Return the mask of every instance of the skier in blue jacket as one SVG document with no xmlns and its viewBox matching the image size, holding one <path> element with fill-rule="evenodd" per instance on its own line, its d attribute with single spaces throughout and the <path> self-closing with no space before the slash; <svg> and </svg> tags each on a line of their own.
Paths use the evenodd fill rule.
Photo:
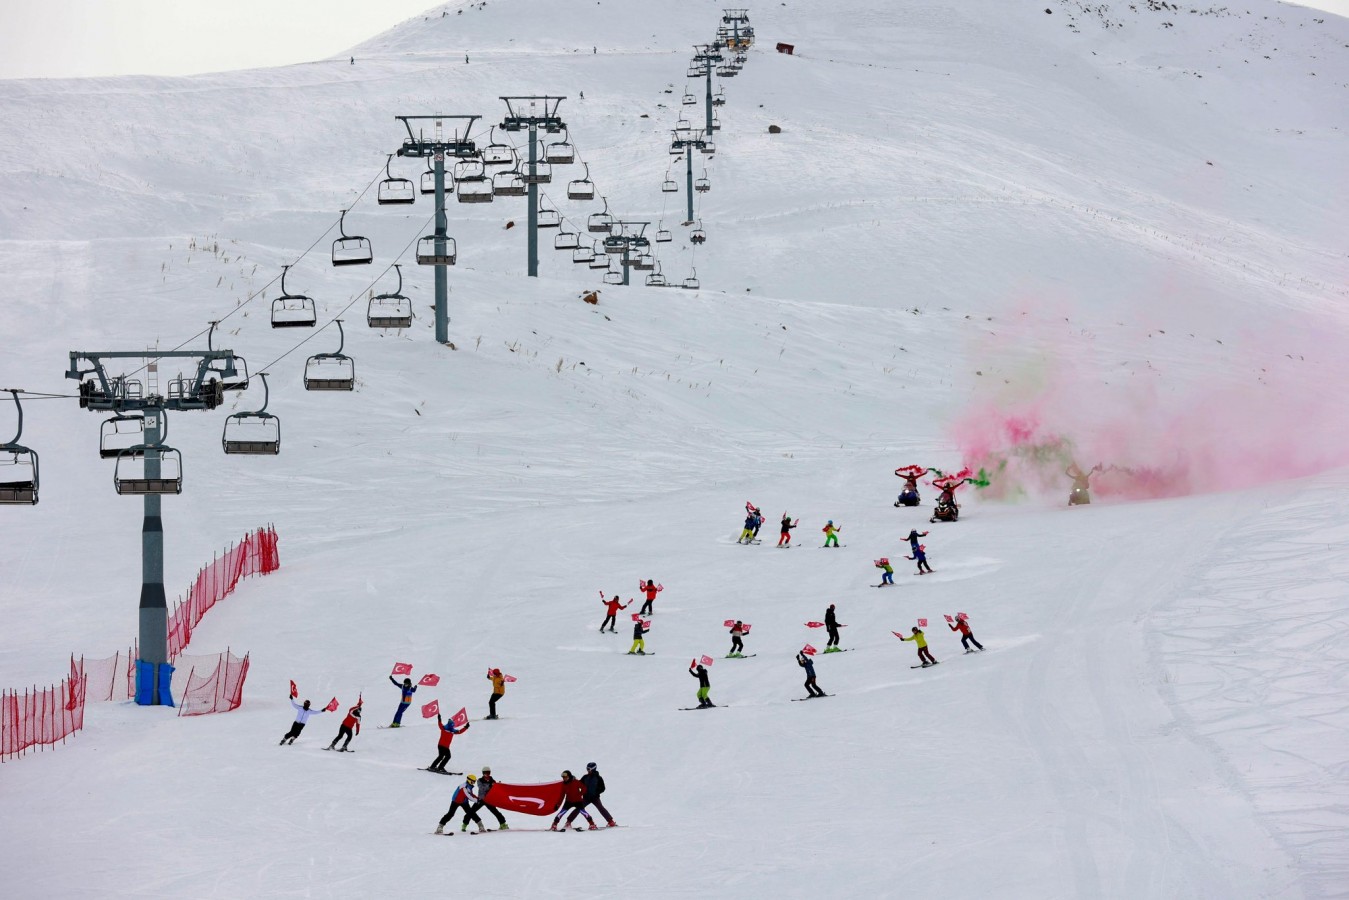
<svg viewBox="0 0 1349 900">
<path fill-rule="evenodd" d="M 389 727 L 401 727 L 401 719 L 411 703 L 417 688 L 412 682 L 410 678 L 405 678 L 401 684 L 390 675 L 389 681 L 401 690 L 401 699 L 392 723 Z"/>
</svg>

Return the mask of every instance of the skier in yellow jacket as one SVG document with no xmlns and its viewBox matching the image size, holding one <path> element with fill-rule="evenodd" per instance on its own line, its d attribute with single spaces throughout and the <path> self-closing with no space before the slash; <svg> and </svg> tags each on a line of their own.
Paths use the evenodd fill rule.
<svg viewBox="0 0 1349 900">
<path fill-rule="evenodd" d="M 932 656 L 928 648 L 926 638 L 923 631 L 919 627 L 915 626 L 911 630 L 913 636 L 909 637 L 898 635 L 902 641 L 916 641 L 918 656 L 923 667 L 937 664 L 937 661 Z"/>
</svg>

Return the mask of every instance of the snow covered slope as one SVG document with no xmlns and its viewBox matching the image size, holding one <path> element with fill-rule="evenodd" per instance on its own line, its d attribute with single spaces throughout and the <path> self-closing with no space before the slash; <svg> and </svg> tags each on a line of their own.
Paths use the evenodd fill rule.
<svg viewBox="0 0 1349 900">
<path fill-rule="evenodd" d="M 221 340 L 270 372 L 285 445 L 275 460 L 221 456 L 218 413 L 174 416 L 186 491 L 165 501 L 168 589 L 182 586 L 217 546 L 267 520 L 282 534 L 282 571 L 248 583 L 207 617 L 190 651 L 251 650 L 253 663 L 242 710 L 200 719 L 105 703 L 68 746 L 4 766 L 1 837 L 17 896 L 433 896 L 579 896 L 1332 897 L 1347 883 L 1344 686 L 1349 438 L 1344 402 L 1349 22 L 1264 0 L 1237 11 L 1173 4 L 793 3 L 750 10 L 759 41 L 728 96 L 699 214 L 710 240 L 695 252 L 660 189 L 690 46 L 714 35 L 718 5 L 501 0 L 436 8 L 330 62 L 194 78 L 0 83 L 0 266 L 11 292 L 0 332 L 0 386 L 61 391 L 67 351 L 205 345 L 201 332 L 317 241 L 288 284 L 318 298 L 321 321 L 343 309 L 359 385 L 353 395 L 307 395 L 299 381 L 305 355 L 337 347 L 332 328 L 308 341 L 269 327 L 261 298 L 228 318 Z M 697 270 L 703 291 L 605 287 L 595 308 L 576 299 L 598 280 L 546 248 L 539 280 L 525 279 L 522 203 L 451 208 L 461 263 L 450 272 L 453 351 L 431 341 L 429 274 L 404 267 L 419 319 L 407 334 L 374 333 L 361 324 L 366 289 L 427 225 L 427 198 L 399 213 L 362 198 L 346 224 L 374 241 L 378 263 L 365 272 L 327 266 L 328 230 L 402 140 L 394 114 L 477 114 L 499 122 L 502 94 L 561 92 L 572 138 L 614 212 L 676 229 L 660 260 L 672 280 Z M 26 403 L 25 442 L 43 453 L 43 503 L 0 514 L 0 684 L 57 679 L 68 651 L 109 655 L 134 635 L 140 505 L 115 495 L 94 450 L 99 419 L 58 400 Z M 384 675 L 395 659 L 441 674 L 440 706 L 484 714 L 487 665 L 515 674 L 498 722 L 480 722 L 455 743 L 454 767 L 530 782 L 599 762 L 621 830 L 602 835 L 432 839 L 453 783 L 415 771 L 434 756 L 434 729 L 375 730 L 397 700 Z M 925 511 L 892 508 L 897 464 L 950 467 L 1004 452 L 1011 418 L 1074 440 L 1086 458 L 1186 473 L 1153 499 L 1061 509 L 1065 485 L 1021 460 L 1006 503 L 969 494 L 961 521 L 926 538 L 935 574 L 872 593 L 874 557 L 898 558 Z M 369 722 L 353 756 L 321 753 L 338 723 L 319 717 L 293 749 L 274 746 L 292 715 L 283 694 L 291 678 L 313 699 L 366 697 Z M 627 635 L 598 635 L 597 589 L 629 597 L 647 576 L 664 582 L 645 658 L 626 657 Z M 829 704 L 790 705 L 802 693 L 792 656 L 835 602 L 852 652 L 819 660 Z M 687 659 L 726 652 L 725 618 L 752 621 L 748 660 L 716 660 L 711 697 L 730 708 L 674 717 L 694 697 Z M 744 501 L 801 517 L 800 552 L 733 543 Z M 890 635 L 928 617 L 938 669 L 910 670 L 913 650 Z M 966 610 L 988 653 L 964 657 L 940 616 Z M 814 552 L 825 520 L 841 523 L 845 548 Z M 547 194 L 575 222 L 599 207 L 567 201 L 556 183 Z"/>
</svg>

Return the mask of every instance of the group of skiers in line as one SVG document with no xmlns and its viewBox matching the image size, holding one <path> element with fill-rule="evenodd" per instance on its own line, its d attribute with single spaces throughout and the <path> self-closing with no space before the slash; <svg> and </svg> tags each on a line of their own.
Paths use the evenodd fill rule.
<svg viewBox="0 0 1349 900">
<path fill-rule="evenodd" d="M 758 536 L 761 527 L 765 520 L 761 510 L 747 501 L 744 526 L 737 543 L 744 544 L 755 544 L 760 542 Z M 780 523 L 780 535 L 776 547 L 791 547 L 791 533 L 799 524 L 799 518 L 794 520 L 785 511 Z M 841 529 L 834 525 L 833 520 L 829 520 L 821 530 L 825 535 L 824 547 L 839 547 L 838 534 Z"/>
</svg>

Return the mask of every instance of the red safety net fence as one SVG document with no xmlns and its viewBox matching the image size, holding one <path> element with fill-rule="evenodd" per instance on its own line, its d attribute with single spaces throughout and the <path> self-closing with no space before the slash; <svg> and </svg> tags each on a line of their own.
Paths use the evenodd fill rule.
<svg viewBox="0 0 1349 900">
<path fill-rule="evenodd" d="M 228 652 L 185 660 L 179 658 L 205 613 L 233 591 L 242 577 L 273 572 L 279 568 L 278 535 L 271 525 L 249 534 L 199 571 L 194 582 L 169 618 L 169 657 L 181 668 L 188 662 L 185 683 L 176 671 L 172 690 L 180 699 L 179 715 L 195 715 L 232 710 L 239 706 L 249 663 L 247 654 L 241 659 Z M 46 689 L 0 690 L 0 761 L 23 755 L 29 748 L 54 745 L 83 727 L 85 702 L 135 699 L 136 646 L 102 659 L 71 658 L 71 674 L 59 684 Z"/>
<path fill-rule="evenodd" d="M 186 685 L 177 696 L 179 704 L 179 716 L 193 716 L 234 710 L 241 704 L 243 686 L 249 667 L 249 657 L 246 653 L 242 660 L 227 650 L 216 658 L 214 665 L 204 665 L 194 664 L 189 671 Z"/>
</svg>

